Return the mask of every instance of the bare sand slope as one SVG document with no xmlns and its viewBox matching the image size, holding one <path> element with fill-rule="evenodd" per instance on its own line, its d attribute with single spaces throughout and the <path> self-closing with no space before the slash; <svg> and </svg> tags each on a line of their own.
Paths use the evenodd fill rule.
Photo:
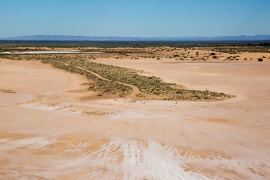
<svg viewBox="0 0 270 180">
<path fill-rule="evenodd" d="M 185 102 L 157 101 L 133 102 L 123 99 L 104 99 L 88 100 L 94 93 L 86 91 L 87 87 L 80 84 L 87 81 L 84 77 L 53 68 L 35 61 L 13 61 L 1 59 L 0 66 L 0 179 L 216 179 L 266 179 L 270 176 L 269 157 L 270 153 L 269 128 L 270 77 L 269 63 L 238 64 L 222 63 L 203 64 L 199 63 L 171 63 L 174 61 L 130 60 L 116 60 L 100 59 L 104 63 L 147 71 L 147 75 L 156 75 L 169 82 L 175 82 L 196 89 L 207 89 L 236 95 L 236 98 L 220 102 Z"/>
</svg>

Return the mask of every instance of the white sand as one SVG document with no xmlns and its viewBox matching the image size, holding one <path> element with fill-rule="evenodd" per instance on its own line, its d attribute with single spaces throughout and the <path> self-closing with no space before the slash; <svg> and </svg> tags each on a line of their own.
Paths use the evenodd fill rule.
<svg viewBox="0 0 270 180">
<path fill-rule="evenodd" d="M 24 52 L 4 52 L 0 53 L 1 54 L 12 54 L 16 55 L 17 54 L 78 54 L 76 53 L 85 54 L 92 54 L 103 53 L 101 52 L 89 52 L 73 51 L 26 51 Z"/>
</svg>

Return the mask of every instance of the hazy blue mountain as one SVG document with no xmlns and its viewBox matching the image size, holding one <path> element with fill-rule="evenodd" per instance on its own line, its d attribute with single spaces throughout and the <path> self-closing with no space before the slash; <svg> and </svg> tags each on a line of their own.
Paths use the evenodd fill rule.
<svg viewBox="0 0 270 180">
<path fill-rule="evenodd" d="M 0 38 L 0 40 L 15 40 L 36 41 L 255 41 L 266 40 L 270 40 L 270 35 L 265 35 L 245 36 L 246 35 L 238 36 L 224 36 L 206 37 L 202 36 L 188 37 L 149 37 L 145 38 L 139 37 L 107 37 L 77 36 L 55 35 L 34 35 L 32 36 L 19 36 L 8 38 Z"/>
</svg>

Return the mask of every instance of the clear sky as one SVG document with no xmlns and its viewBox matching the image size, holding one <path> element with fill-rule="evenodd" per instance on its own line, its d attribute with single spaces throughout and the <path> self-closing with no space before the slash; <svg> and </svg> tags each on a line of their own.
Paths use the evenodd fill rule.
<svg viewBox="0 0 270 180">
<path fill-rule="evenodd" d="M 173 37 L 177 36 L 181 37 L 190 36 L 213 36 L 236 35 L 245 35 L 270 34 L 270 0 L 0 0 L 0 38 L 27 35 L 68 35 L 91 36 L 110 36 L 133 37 Z"/>
</svg>

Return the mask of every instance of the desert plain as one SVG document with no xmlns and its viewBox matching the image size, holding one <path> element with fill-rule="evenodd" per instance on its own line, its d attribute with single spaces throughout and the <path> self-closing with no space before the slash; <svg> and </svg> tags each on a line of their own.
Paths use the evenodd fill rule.
<svg viewBox="0 0 270 180">
<path fill-rule="evenodd" d="M 50 63 L 44 64 L 39 60 L 32 58 L 11 59 L 9 55 L 1 56 L 0 65 L 0 179 L 104 179 L 190 179 L 268 179 L 270 175 L 270 139 L 270 53 L 264 52 L 245 52 L 230 54 L 226 52 L 220 52 L 207 48 L 190 49 L 165 47 L 150 53 L 132 52 L 121 53 L 79 54 L 65 56 L 81 56 L 87 60 L 99 63 L 138 70 L 142 76 L 155 76 L 167 83 L 174 83 L 183 89 L 217 92 L 230 95 L 230 98 L 214 100 L 164 100 L 153 97 L 148 98 L 132 96 L 120 97 L 113 95 L 98 96 L 96 92 L 88 90 L 89 79 L 82 75 L 53 67 Z M 260 57 L 264 61 L 257 61 Z"/>
</svg>

